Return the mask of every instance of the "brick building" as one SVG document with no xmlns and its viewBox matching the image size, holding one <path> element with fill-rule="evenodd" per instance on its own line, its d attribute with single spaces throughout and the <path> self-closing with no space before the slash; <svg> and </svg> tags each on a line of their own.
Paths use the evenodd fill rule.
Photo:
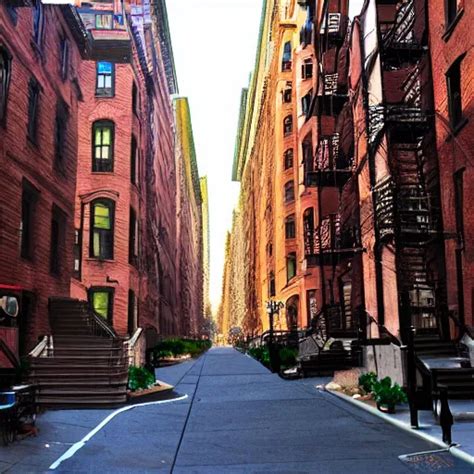
<svg viewBox="0 0 474 474">
<path fill-rule="evenodd" d="M 433 75 L 434 107 L 436 130 L 436 142 L 440 168 L 440 182 L 443 225 L 444 227 L 448 308 L 455 321 L 472 326 L 474 322 L 474 218 L 469 211 L 474 194 L 473 159 L 474 140 L 473 133 L 474 105 L 474 88 L 473 83 L 474 71 L 473 36 L 471 32 L 474 10 L 473 2 L 465 1 L 447 1 L 435 0 L 428 3 L 429 26 L 429 42 Z M 453 326 L 452 331 L 456 332 L 457 328 Z"/>
<path fill-rule="evenodd" d="M 23 355 L 34 346 L 40 335 L 49 333 L 48 310 L 48 298 L 56 296 L 68 296 L 73 266 L 74 226 L 74 198 L 76 178 L 78 142 L 78 109 L 83 99 L 82 82 L 79 76 L 82 47 L 60 9 L 37 2 L 35 7 L 27 7 L 31 2 L 0 2 L 0 166 L 0 285 L 16 285 L 23 289 L 22 314 L 18 321 L 20 328 L 20 353 Z"/>
</svg>

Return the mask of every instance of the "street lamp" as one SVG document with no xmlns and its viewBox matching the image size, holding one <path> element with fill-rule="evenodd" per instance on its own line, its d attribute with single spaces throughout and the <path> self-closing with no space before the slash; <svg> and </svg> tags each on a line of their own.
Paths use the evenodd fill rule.
<svg viewBox="0 0 474 474">
<path fill-rule="evenodd" d="M 284 303 L 280 301 L 270 300 L 266 302 L 266 309 L 269 316 L 270 329 L 269 334 L 269 339 L 268 344 L 269 350 L 270 366 L 273 373 L 279 371 L 279 362 L 277 359 L 275 352 L 275 348 L 273 343 L 274 321 L 274 316 L 279 313 L 280 309 L 284 308 Z"/>
</svg>

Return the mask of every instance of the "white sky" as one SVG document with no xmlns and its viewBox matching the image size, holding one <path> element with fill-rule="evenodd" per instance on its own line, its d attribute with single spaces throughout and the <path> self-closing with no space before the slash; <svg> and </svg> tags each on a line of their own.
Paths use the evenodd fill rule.
<svg viewBox="0 0 474 474">
<path fill-rule="evenodd" d="M 189 97 L 200 176 L 208 175 L 210 208 L 211 250 L 211 301 L 215 311 L 220 301 L 224 258 L 225 236 L 231 226 L 233 210 L 237 201 L 240 184 L 231 182 L 231 174 L 240 102 L 241 89 L 247 86 L 250 73 L 254 64 L 262 4 L 262 0 L 167 0 L 169 20 L 180 94 Z"/>
</svg>

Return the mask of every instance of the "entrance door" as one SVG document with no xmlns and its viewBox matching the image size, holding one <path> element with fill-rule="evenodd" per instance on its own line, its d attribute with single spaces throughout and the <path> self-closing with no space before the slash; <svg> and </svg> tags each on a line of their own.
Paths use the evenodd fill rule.
<svg viewBox="0 0 474 474">
<path fill-rule="evenodd" d="M 105 287 L 92 287 L 89 292 L 89 296 L 92 307 L 96 313 L 103 318 L 111 325 L 113 324 L 113 305 L 114 289 Z"/>
</svg>

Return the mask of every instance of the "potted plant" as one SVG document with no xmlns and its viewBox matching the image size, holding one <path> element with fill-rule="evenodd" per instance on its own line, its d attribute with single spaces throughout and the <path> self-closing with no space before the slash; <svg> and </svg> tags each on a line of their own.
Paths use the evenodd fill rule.
<svg viewBox="0 0 474 474">
<path fill-rule="evenodd" d="M 373 387 L 374 385 L 377 381 L 377 375 L 373 372 L 367 372 L 369 373 L 361 374 L 359 377 L 358 383 L 360 387 L 364 392 L 365 394 L 369 394 L 373 391 Z"/>
<path fill-rule="evenodd" d="M 385 377 L 384 379 L 374 382 L 372 389 L 377 406 L 380 411 L 387 413 L 395 413 L 395 406 L 400 403 L 407 403 L 407 396 L 403 389 L 395 382 L 392 386 L 392 381 L 390 377 Z"/>
</svg>

